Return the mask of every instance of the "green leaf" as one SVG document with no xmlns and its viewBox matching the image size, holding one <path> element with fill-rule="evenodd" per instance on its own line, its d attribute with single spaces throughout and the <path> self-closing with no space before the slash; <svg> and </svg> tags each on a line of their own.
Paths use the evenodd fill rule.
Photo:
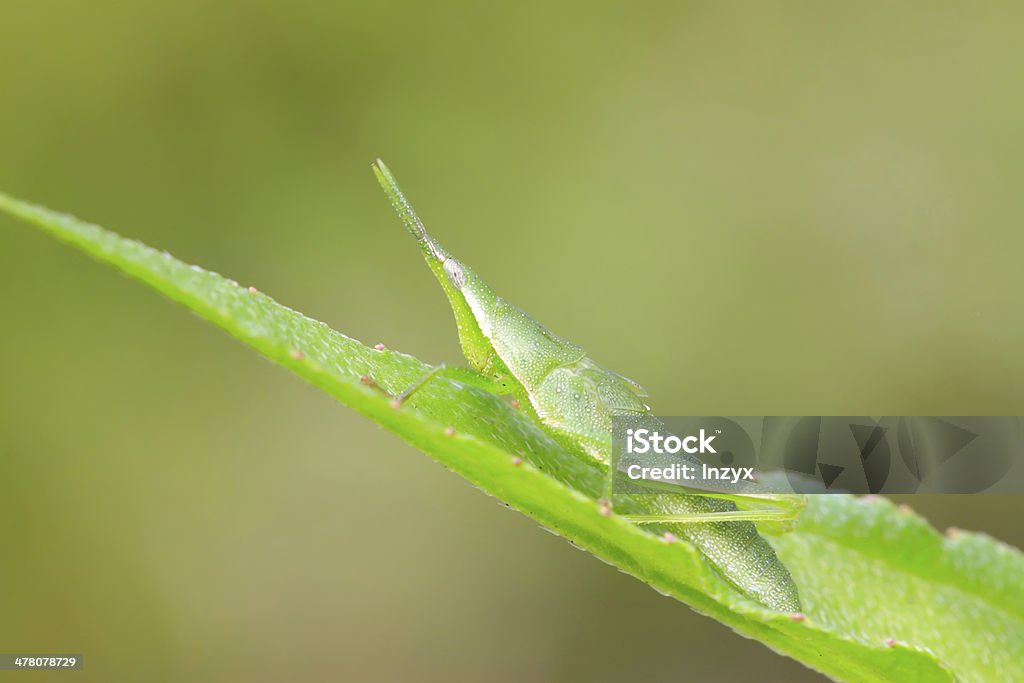
<svg viewBox="0 0 1024 683">
<path fill-rule="evenodd" d="M 778 614 L 736 591 L 693 545 L 683 542 L 670 543 L 614 514 L 606 515 L 596 501 L 604 478 L 598 466 L 560 448 L 532 422 L 496 396 L 441 378 L 425 386 L 410 403 L 396 410 L 387 396 L 360 381 L 367 374 L 391 394 L 409 385 L 429 368 L 422 361 L 394 351 L 372 349 L 230 280 L 103 229 L 0 194 L 0 208 L 140 280 L 226 330 L 230 334 L 402 437 L 476 486 L 649 585 L 815 669 L 842 681 L 1024 681 L 1024 555 L 981 534 L 938 535 L 923 519 L 884 500 L 834 496 L 815 496 L 794 531 L 771 540 L 798 584 L 804 606 L 804 615 Z"/>
</svg>

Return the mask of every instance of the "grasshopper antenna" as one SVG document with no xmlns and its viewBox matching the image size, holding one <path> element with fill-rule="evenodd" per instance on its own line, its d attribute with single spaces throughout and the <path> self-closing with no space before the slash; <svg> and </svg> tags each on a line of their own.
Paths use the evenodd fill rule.
<svg viewBox="0 0 1024 683">
<path fill-rule="evenodd" d="M 379 157 L 372 166 L 374 172 L 381 186 L 387 195 L 393 207 L 407 228 L 417 240 L 423 249 L 435 258 L 441 261 L 446 260 L 447 256 L 433 238 L 427 233 L 421 220 L 401 190 L 391 172 Z"/>
</svg>

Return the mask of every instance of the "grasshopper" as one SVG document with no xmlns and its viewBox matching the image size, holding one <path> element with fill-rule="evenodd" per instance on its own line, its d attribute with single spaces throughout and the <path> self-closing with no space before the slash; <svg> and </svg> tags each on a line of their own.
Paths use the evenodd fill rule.
<svg viewBox="0 0 1024 683">
<path fill-rule="evenodd" d="M 428 232 L 383 161 L 376 160 L 373 171 L 403 223 L 417 241 L 427 263 L 446 294 L 455 317 L 462 351 L 471 369 L 435 367 L 396 397 L 400 404 L 438 374 L 449 374 L 451 378 L 513 399 L 558 442 L 573 451 L 580 451 L 606 465 L 611 460 L 613 416 L 648 416 L 647 392 L 637 383 L 598 365 L 577 345 L 559 337 L 516 306 L 499 297 L 472 269 L 446 251 Z M 800 604 L 793 578 L 752 523 L 787 526 L 797 517 L 803 504 L 802 497 L 761 493 L 726 494 L 693 491 L 694 495 L 646 495 L 652 514 L 624 516 L 640 524 L 678 525 L 678 530 L 700 549 L 722 575 L 747 596 L 780 611 L 799 612 Z"/>
</svg>

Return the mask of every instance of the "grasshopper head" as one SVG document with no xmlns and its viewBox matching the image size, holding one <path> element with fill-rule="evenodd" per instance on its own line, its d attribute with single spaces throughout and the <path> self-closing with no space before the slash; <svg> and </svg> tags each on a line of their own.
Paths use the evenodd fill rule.
<svg viewBox="0 0 1024 683">
<path fill-rule="evenodd" d="M 409 232 L 415 237 L 431 271 L 439 282 L 450 303 L 457 325 L 463 353 L 472 368 L 482 371 L 493 366 L 496 354 L 491 341 L 482 330 L 490 325 L 490 317 L 495 307 L 500 301 L 491 289 L 478 278 L 470 268 L 447 252 L 425 229 L 422 222 L 402 192 L 388 168 L 378 159 L 373 166 L 374 173 Z"/>
<path fill-rule="evenodd" d="M 440 265 L 447 280 L 455 290 L 462 290 L 466 283 L 466 267 L 449 254 L 444 249 L 426 230 L 420 218 L 404 195 L 390 171 L 379 158 L 372 167 L 377 178 L 394 208 L 411 234 L 415 237 L 428 261 Z M 432 265 L 432 269 L 436 269 L 436 265 Z"/>
</svg>

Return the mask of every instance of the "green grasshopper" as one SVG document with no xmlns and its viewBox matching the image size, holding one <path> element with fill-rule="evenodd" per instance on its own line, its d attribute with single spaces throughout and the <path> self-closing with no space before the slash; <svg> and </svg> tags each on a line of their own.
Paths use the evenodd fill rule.
<svg viewBox="0 0 1024 683">
<path fill-rule="evenodd" d="M 612 417 L 650 415 L 646 391 L 637 383 L 598 365 L 577 345 L 559 337 L 517 307 L 498 296 L 475 272 L 447 252 L 427 231 L 384 163 L 378 159 L 372 168 L 391 203 L 419 245 L 427 263 L 446 294 L 455 317 L 462 351 L 471 369 L 435 367 L 396 398 L 400 404 L 437 375 L 444 373 L 457 380 L 513 399 L 559 443 L 608 465 L 612 456 Z M 787 612 L 799 612 L 800 604 L 793 578 L 752 523 L 790 525 L 802 509 L 802 497 L 764 494 L 729 494 L 693 491 L 694 495 L 651 495 L 645 497 L 655 514 L 625 516 L 641 524 L 679 525 L 679 529 L 741 592 L 770 607 Z"/>
</svg>

